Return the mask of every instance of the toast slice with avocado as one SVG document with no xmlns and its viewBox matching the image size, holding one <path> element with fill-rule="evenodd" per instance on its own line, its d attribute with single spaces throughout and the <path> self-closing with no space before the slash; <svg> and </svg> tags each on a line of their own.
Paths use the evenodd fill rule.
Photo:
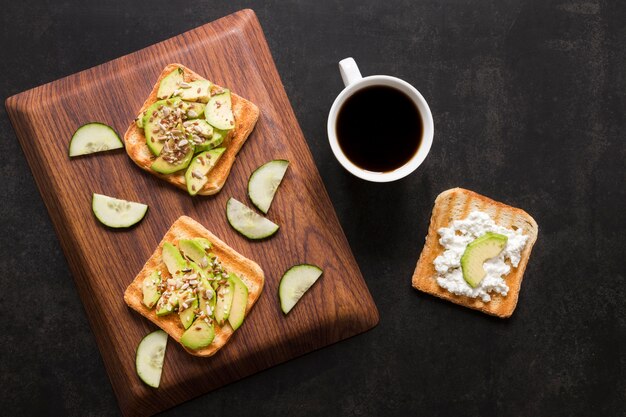
<svg viewBox="0 0 626 417">
<path fill-rule="evenodd" d="M 235 331 L 232 327 L 239 327 L 244 319 L 249 313 L 261 294 L 264 286 L 264 274 L 259 265 L 237 252 L 210 232 L 199 223 L 187 216 L 182 216 L 173 223 L 152 255 L 124 293 L 124 299 L 127 305 L 158 326 L 193 355 L 205 357 L 211 356 L 224 346 Z M 158 315 L 159 308 L 156 299 L 151 300 L 152 309 L 145 305 L 144 282 L 156 273 L 163 278 L 164 283 L 170 278 L 174 278 L 169 272 L 168 260 L 164 258 L 164 247 L 180 247 L 183 241 L 189 242 L 194 239 L 211 244 L 205 246 L 209 257 L 216 256 L 224 271 L 235 276 L 236 281 L 244 284 L 247 290 L 247 298 L 244 291 L 245 310 L 243 307 L 239 319 L 233 323 L 227 320 L 220 324 L 217 309 L 223 299 L 220 287 L 216 287 L 214 293 L 217 305 L 214 317 L 206 321 L 211 324 L 214 334 L 212 340 L 207 346 L 193 349 L 181 342 L 186 332 L 183 315 L 184 309 L 180 306 L 179 312 L 173 311 L 165 315 Z M 192 314 L 191 317 L 186 317 L 189 323 L 187 332 L 191 332 L 197 327 L 199 332 L 204 324 L 200 316 Z M 196 265 L 186 259 L 188 255 L 183 250 L 186 262 L 191 265 Z M 231 293 L 238 291 L 236 286 L 231 289 Z M 215 286 L 219 280 L 215 279 Z M 204 267 L 201 262 L 197 264 Z M 226 277 L 224 281 L 231 279 Z M 195 313 L 200 311 L 196 308 Z M 224 310 L 218 311 L 223 314 Z"/>
<path fill-rule="evenodd" d="M 412 286 L 416 289 L 463 306 L 481 311 L 488 314 L 502 318 L 506 318 L 511 316 L 516 307 L 523 277 L 534 244 L 538 235 L 538 226 L 534 219 L 523 210 L 509 206 L 468 190 L 460 188 L 454 188 L 443 192 L 436 198 L 425 243 L 412 278 Z M 449 227 L 456 220 L 462 220 L 467 218 L 469 214 L 476 210 L 486 213 L 499 226 L 516 231 L 521 230 L 522 234 L 529 237 L 520 253 L 519 262 L 516 267 L 510 264 L 510 272 L 503 277 L 509 289 L 506 296 L 490 292 L 491 300 L 486 302 L 481 299 L 453 293 L 438 284 L 438 273 L 434 264 L 435 259 L 444 253 L 444 248 L 440 242 L 439 229 Z"/>
<path fill-rule="evenodd" d="M 171 74 L 180 72 L 179 86 L 181 82 L 185 88 L 179 88 L 176 93 L 180 95 L 181 100 L 203 104 L 215 94 L 225 91 L 229 92 L 232 109 L 232 129 L 223 130 L 224 138 L 220 140 L 220 148 L 226 148 L 219 156 L 217 162 L 206 175 L 207 181 L 192 192 L 189 187 L 190 194 L 211 195 L 219 192 L 223 186 L 230 172 L 239 151 L 253 130 L 259 116 L 259 109 L 256 105 L 224 88 L 208 82 L 200 75 L 181 64 L 173 63 L 165 67 L 158 78 L 150 94 L 139 111 L 139 121 L 154 104 L 163 99 L 162 90 L 168 83 Z M 152 135 L 153 130 L 146 132 L 144 126 L 140 127 L 135 119 L 128 128 L 124 136 L 125 148 L 130 158 L 142 169 L 184 190 L 188 190 L 185 167 L 178 170 L 166 169 L 154 170 L 154 163 L 160 159 L 156 155 L 160 150 L 155 151 L 154 147 L 149 147 L 146 136 Z M 192 97 L 198 85 L 204 87 L 202 82 L 206 82 L 210 89 L 208 93 L 203 92 L 204 97 Z M 196 119 L 203 123 L 198 128 L 198 132 L 207 126 L 205 118 Z M 199 86 L 196 92 L 201 93 Z M 160 144 L 152 139 L 152 143 Z M 215 132 L 221 132 L 216 127 Z M 220 130 L 226 127 L 220 126 Z M 197 147 L 196 152 L 201 148 Z M 198 117 L 197 112 L 194 116 Z"/>
</svg>

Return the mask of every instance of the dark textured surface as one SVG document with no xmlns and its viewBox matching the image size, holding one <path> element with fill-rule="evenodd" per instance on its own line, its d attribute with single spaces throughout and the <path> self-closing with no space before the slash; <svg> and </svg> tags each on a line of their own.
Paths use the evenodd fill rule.
<svg viewBox="0 0 626 417">
<path fill-rule="evenodd" d="M 234 415 L 405 415 L 623 416 L 626 412 L 626 290 L 624 266 L 626 221 L 626 147 L 622 133 L 626 126 L 626 5 L 620 2 L 474 1 L 334 2 L 193 2 L 110 2 L 91 5 L 77 1 L 3 2 L 0 18 L 0 98 L 10 95 L 123 55 L 245 7 L 253 8 L 261 21 L 282 79 L 353 250 L 381 314 L 380 326 L 365 334 L 253 376 L 168 411 L 165 415 L 201 415 L 210 413 Z M 0 134 L 2 146 L 0 228 L 4 241 L 0 262 L 0 309 L 4 312 L 0 327 L 0 404 L 3 415 L 119 416 L 119 412 L 92 334 L 48 216 L 3 107 L 0 111 Z M 540 235 L 523 282 L 518 308 L 510 321 L 497 320 L 412 291 L 410 280 L 426 231 L 433 200 L 441 190 L 460 185 L 529 211 L 540 225 Z M 334 160 L 325 135 L 326 112 L 342 86 L 335 62 L 347 56 L 355 57 L 363 74 L 394 74 L 414 84 L 429 101 L 435 122 L 435 140 L 430 156 L 416 174 L 393 184 L 369 184 L 351 177 Z"/>
</svg>

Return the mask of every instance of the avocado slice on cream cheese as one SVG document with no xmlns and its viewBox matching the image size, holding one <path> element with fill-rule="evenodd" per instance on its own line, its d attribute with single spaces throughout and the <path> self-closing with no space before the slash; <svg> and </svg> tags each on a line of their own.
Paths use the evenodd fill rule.
<svg viewBox="0 0 626 417">
<path fill-rule="evenodd" d="M 486 261 L 499 255 L 504 249 L 508 240 L 507 236 L 497 233 L 487 232 L 487 233 L 468 244 L 462 256 L 460 261 L 464 280 L 473 288 L 477 287 L 486 275 L 483 265 Z"/>
</svg>

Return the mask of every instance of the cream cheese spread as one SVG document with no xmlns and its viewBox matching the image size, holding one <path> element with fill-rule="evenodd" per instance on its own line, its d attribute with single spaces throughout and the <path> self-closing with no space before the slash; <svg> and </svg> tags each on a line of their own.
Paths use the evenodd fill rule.
<svg viewBox="0 0 626 417">
<path fill-rule="evenodd" d="M 510 289 L 503 278 L 510 272 L 511 267 L 517 267 L 520 261 L 521 252 L 526 244 L 528 236 L 522 234 L 520 229 L 514 230 L 499 226 L 492 220 L 488 214 L 480 211 L 472 211 L 466 219 L 453 221 L 449 227 L 441 228 L 437 231 L 440 237 L 439 242 L 444 248 L 443 254 L 437 257 L 433 262 L 437 273 L 437 282 L 439 286 L 454 294 L 475 298 L 480 298 L 484 303 L 491 300 L 490 292 L 498 293 L 505 297 Z M 460 260 L 468 244 L 488 232 L 498 233 L 507 236 L 508 240 L 506 246 L 497 257 L 487 260 L 483 265 L 486 275 L 477 287 L 473 288 L 464 280 L 461 268 Z"/>
</svg>

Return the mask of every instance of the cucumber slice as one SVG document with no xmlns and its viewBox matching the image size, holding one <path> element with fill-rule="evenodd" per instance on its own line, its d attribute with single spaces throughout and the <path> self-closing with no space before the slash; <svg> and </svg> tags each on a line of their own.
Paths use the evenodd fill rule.
<svg viewBox="0 0 626 417">
<path fill-rule="evenodd" d="M 251 175 L 248 184 L 248 195 L 253 204 L 262 212 L 266 214 L 269 210 L 271 204 L 275 194 L 285 174 L 289 164 L 288 160 L 272 160 L 256 169 Z"/>
<path fill-rule="evenodd" d="M 306 264 L 302 264 L 294 266 L 287 270 L 281 279 L 279 286 L 279 297 L 282 311 L 287 315 L 304 294 L 317 280 L 323 273 L 322 269 L 314 265 Z"/>
<path fill-rule="evenodd" d="M 141 380 L 151 387 L 158 388 L 160 383 L 164 358 L 167 344 L 168 336 L 163 330 L 157 330 L 145 336 L 137 347 L 136 356 L 136 372 Z"/>
<path fill-rule="evenodd" d="M 113 228 L 126 228 L 134 225 L 143 219 L 149 207 L 145 204 L 118 199 L 104 195 L 94 193 L 92 199 L 92 209 L 97 219 L 106 226 Z"/>
<path fill-rule="evenodd" d="M 237 231 L 248 238 L 254 240 L 266 238 L 273 235 L 279 228 L 279 226 L 262 216 L 256 213 L 239 201 L 231 197 L 227 203 L 226 213 L 229 224 Z"/>
<path fill-rule="evenodd" d="M 113 128 L 105 124 L 97 122 L 92 122 L 81 126 L 76 130 L 71 139 L 69 147 L 69 156 L 72 157 L 110 150 L 123 148 L 123 144 L 119 136 Z"/>
</svg>

